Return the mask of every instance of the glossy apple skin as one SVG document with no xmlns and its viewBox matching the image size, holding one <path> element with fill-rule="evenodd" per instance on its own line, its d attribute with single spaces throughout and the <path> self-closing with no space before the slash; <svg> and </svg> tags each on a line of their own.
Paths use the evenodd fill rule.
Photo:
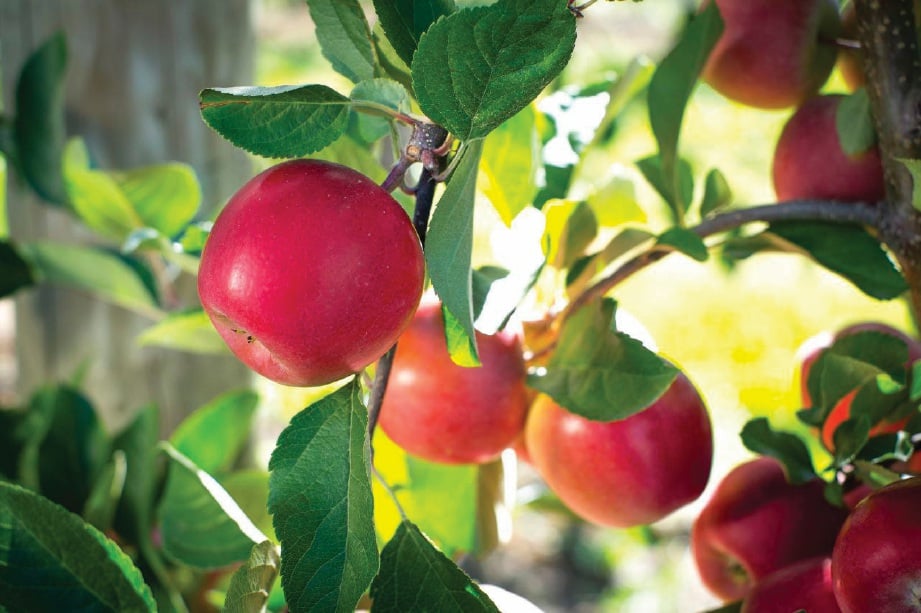
<svg viewBox="0 0 921 613">
<path fill-rule="evenodd" d="M 783 128 L 775 148 L 772 166 L 772 181 L 778 200 L 815 199 L 875 203 L 885 198 L 885 187 L 879 149 L 875 146 L 864 152 L 851 156 L 844 152 L 839 139 L 835 119 L 837 108 L 844 96 L 838 95 L 824 95 L 811 98 L 795 111 Z"/>
<path fill-rule="evenodd" d="M 812 613 L 840 613 L 832 588 L 831 571 L 831 560 L 828 556 L 804 560 L 790 565 L 768 576 L 756 583 L 742 604 L 741 613 L 791 613 L 802 610 Z"/>
<path fill-rule="evenodd" d="M 525 433 L 525 442 L 531 462 L 548 486 L 568 508 L 586 520 L 600 525 L 621 528 L 652 523 L 698 498 L 707 484 L 712 462 L 712 435 L 710 419 L 704 402 L 685 374 L 679 374 L 669 389 L 646 409 L 623 420 L 601 422 L 589 420 L 565 410 L 546 395 L 539 395 L 529 413 Z"/>
<path fill-rule="evenodd" d="M 728 98 L 749 106 L 764 108 L 785 108 L 798 105 L 816 92 L 827 79 L 835 63 L 836 51 L 833 46 L 819 43 L 820 39 L 833 40 L 838 36 L 840 21 L 835 4 L 830 0 L 715 0 L 724 20 L 724 30 L 706 62 L 702 76 L 712 87 Z"/>
<path fill-rule="evenodd" d="M 380 415 L 379 425 L 390 438 L 409 453 L 430 461 L 450 464 L 481 463 L 493 460 L 505 449 L 512 446 L 524 427 L 529 395 L 525 385 L 526 372 L 520 340 L 516 334 L 502 331 L 494 335 L 476 334 L 478 352 L 482 366 L 473 368 L 459 366 L 451 360 L 446 344 L 444 323 L 439 302 L 425 301 L 419 308 L 411 324 L 399 340 Z"/>
<path fill-rule="evenodd" d="M 233 196 L 216 219 L 202 254 L 198 285 L 202 305 L 230 349 L 253 370 L 274 381 L 291 386 L 312 386 L 326 384 L 361 370 L 384 354 L 410 322 L 423 292 L 424 264 L 420 241 L 407 214 L 391 196 L 365 176 L 347 167 L 320 161 L 300 159 L 277 164 L 251 179 Z"/>
<path fill-rule="evenodd" d="M 845 613 L 906 613 L 921 610 L 921 491 L 921 478 L 915 477 L 882 487 L 859 503 L 841 529 L 832 554 L 832 581 L 839 607 Z"/>
<path fill-rule="evenodd" d="M 774 458 L 760 457 L 737 466 L 724 477 L 692 526 L 691 547 L 696 566 L 703 583 L 712 593 L 728 601 L 744 598 L 756 582 L 795 562 L 809 558 L 829 555 L 840 527 L 848 511 L 828 504 L 823 495 L 823 483 L 817 480 L 801 485 L 790 485 L 781 466 Z"/>
</svg>

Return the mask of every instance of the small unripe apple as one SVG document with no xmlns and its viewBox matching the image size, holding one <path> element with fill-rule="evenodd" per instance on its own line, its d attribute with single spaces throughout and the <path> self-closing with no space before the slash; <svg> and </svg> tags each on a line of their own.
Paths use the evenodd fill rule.
<svg viewBox="0 0 921 613">
<path fill-rule="evenodd" d="M 711 592 L 727 601 L 743 598 L 758 581 L 794 562 L 813 557 L 829 555 L 840 527 L 848 512 L 830 504 L 823 498 L 824 483 L 817 479 L 801 485 L 790 484 L 780 463 L 769 457 L 760 457 L 737 466 L 724 477 L 694 523 L 691 535 L 692 553 L 702 581 Z"/>
<path fill-rule="evenodd" d="M 528 392 L 525 386 L 526 370 L 519 338 L 516 334 L 505 331 L 492 335 L 475 333 L 481 366 L 469 368 L 457 365 L 452 361 L 447 348 L 444 322 L 439 302 L 425 301 L 419 308 L 409 327 L 399 339 L 390 377 L 380 415 L 379 425 L 391 439 L 408 452 L 427 460 L 444 463 L 481 463 L 493 460 L 505 449 L 513 445 L 523 428 L 528 408 Z"/>
<path fill-rule="evenodd" d="M 905 613 L 921 610 L 921 532 L 921 478 L 916 477 L 885 486 L 858 503 L 839 533 L 832 555 L 832 581 L 838 604 L 844 613 Z"/>
<path fill-rule="evenodd" d="M 792 613 L 796 611 L 804 610 L 809 613 L 840 613 L 832 588 L 831 571 L 831 559 L 827 557 L 817 557 L 792 564 L 766 577 L 755 584 L 742 604 L 741 613 Z"/>
<path fill-rule="evenodd" d="M 724 30 L 706 62 L 701 76 L 716 90 L 731 99 L 750 106 L 764 108 L 784 108 L 798 105 L 819 90 L 828 77 L 835 63 L 836 51 L 833 42 L 839 33 L 840 21 L 835 3 L 831 0 L 714 0 L 724 20 Z"/>
<path fill-rule="evenodd" d="M 410 322 L 421 297 L 424 275 L 424 261 L 420 241 L 406 212 L 387 192 L 360 173 L 343 166 L 322 161 L 298 159 L 272 166 L 249 181 L 233 196 L 216 219 L 202 255 L 198 281 L 200 300 L 212 323 L 233 352 L 253 370 L 274 381 L 295 387 L 326 384 L 361 370 L 384 354 Z"/>
<path fill-rule="evenodd" d="M 779 200 L 812 199 L 875 203 L 882 200 L 886 193 L 879 150 L 875 145 L 863 152 L 851 156 L 843 150 L 836 125 L 836 113 L 843 96 L 839 95 L 814 96 L 802 104 L 789 119 L 782 130 L 774 152 L 772 174 L 774 189 Z"/>
<path fill-rule="evenodd" d="M 709 477 L 712 459 L 712 436 L 710 419 L 703 400 L 686 376 L 680 372 L 667 391 L 647 408 L 625 419 L 607 422 L 589 420 L 562 408 L 548 396 L 540 394 L 530 410 L 525 431 L 525 442 L 533 465 L 552 491 L 576 514 L 596 524 L 621 528 L 652 523 L 698 498 L 704 490 Z"/>
</svg>

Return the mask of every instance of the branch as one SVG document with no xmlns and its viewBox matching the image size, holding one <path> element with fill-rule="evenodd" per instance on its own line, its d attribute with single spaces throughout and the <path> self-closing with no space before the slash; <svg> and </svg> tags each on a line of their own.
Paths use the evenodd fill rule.
<svg viewBox="0 0 921 613">
<path fill-rule="evenodd" d="M 820 221 L 877 227 L 880 222 L 880 208 L 878 204 L 798 200 L 757 206 L 728 211 L 705 220 L 691 230 L 703 239 L 755 222 L 798 221 Z M 564 319 L 589 302 L 602 296 L 634 274 L 674 252 L 673 248 L 661 245 L 653 245 L 589 287 L 568 305 L 563 314 Z"/>
<path fill-rule="evenodd" d="M 379 360 L 376 368 L 374 381 L 370 392 L 368 404 L 368 424 L 369 440 L 372 436 L 377 425 L 397 346 L 395 343 Z M 413 217 L 413 224 L 419 236 L 421 244 L 424 248 L 428 222 L 433 202 L 436 182 L 430 169 L 423 169 L 415 193 L 415 207 Z"/>
<path fill-rule="evenodd" d="M 887 202 L 882 206 L 879 228 L 881 238 L 893 251 L 910 287 L 913 309 L 917 320 L 921 310 L 921 215 L 912 205 L 912 177 L 899 159 L 921 159 L 921 72 L 915 15 L 916 0 L 855 0 L 858 33 L 863 51 L 868 92 L 875 122 L 886 182 Z"/>
</svg>

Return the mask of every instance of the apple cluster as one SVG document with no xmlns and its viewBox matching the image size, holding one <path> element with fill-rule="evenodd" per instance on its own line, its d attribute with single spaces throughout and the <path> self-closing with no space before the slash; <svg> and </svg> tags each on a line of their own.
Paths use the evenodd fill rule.
<svg viewBox="0 0 921 613">
<path fill-rule="evenodd" d="M 825 482 L 817 477 L 804 483 L 791 484 L 784 466 L 772 457 L 762 456 L 737 466 L 721 480 L 692 526 L 691 550 L 701 579 L 713 594 L 727 601 L 742 601 L 741 610 L 747 613 L 787 612 L 801 610 L 818 613 L 900 612 L 921 610 L 918 588 L 921 583 L 921 566 L 916 555 L 921 539 L 921 465 L 915 452 L 905 461 L 890 461 L 888 468 L 897 479 L 881 487 L 858 481 L 849 484 L 840 502 L 830 503 Z M 891 346 L 900 346 L 908 360 L 902 365 L 905 381 L 911 379 L 914 363 L 921 358 L 921 343 L 893 327 L 879 322 L 865 322 L 817 335 L 805 342 L 798 353 L 801 399 L 807 412 L 816 402 L 812 394 L 834 384 L 823 381 L 834 372 L 830 367 L 823 373 L 815 373 L 824 355 L 836 347 L 869 347 L 868 341 L 888 337 Z M 907 435 L 917 429 L 917 407 L 910 404 L 893 413 L 876 413 L 867 403 L 854 403 L 862 387 L 852 390 L 833 402 L 813 434 L 830 455 L 836 454 L 837 429 L 866 415 L 870 441 L 899 433 Z"/>
<path fill-rule="evenodd" d="M 850 48 L 839 53 L 836 39 L 855 34 L 856 20 L 852 2 L 841 16 L 834 0 L 713 0 L 719 9 L 724 23 L 724 30 L 703 68 L 702 79 L 728 98 L 745 105 L 766 109 L 795 109 L 783 128 L 775 147 L 772 176 L 776 197 L 782 201 L 808 199 L 874 203 L 883 199 L 885 190 L 880 154 L 875 144 L 860 143 L 847 149 L 840 139 L 836 121 L 844 95 L 819 93 L 837 62 L 847 84 L 855 90 L 864 83 L 859 51 Z"/>
</svg>

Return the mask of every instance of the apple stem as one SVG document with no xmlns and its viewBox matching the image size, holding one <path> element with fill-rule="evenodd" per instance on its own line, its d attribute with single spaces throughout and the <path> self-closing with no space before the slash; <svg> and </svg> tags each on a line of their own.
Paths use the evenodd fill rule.
<svg viewBox="0 0 921 613">
<path fill-rule="evenodd" d="M 397 346 L 395 343 L 378 361 L 373 384 L 369 395 L 368 408 L 368 425 L 369 441 L 373 439 L 373 435 L 377 425 Z M 436 183 L 432 170 L 425 166 L 422 171 L 420 178 L 415 190 L 415 206 L 413 216 L 413 224 L 419 236 L 420 241 L 424 250 L 428 223 L 433 203 Z M 373 459 L 373 444 L 371 450 Z"/>
</svg>

